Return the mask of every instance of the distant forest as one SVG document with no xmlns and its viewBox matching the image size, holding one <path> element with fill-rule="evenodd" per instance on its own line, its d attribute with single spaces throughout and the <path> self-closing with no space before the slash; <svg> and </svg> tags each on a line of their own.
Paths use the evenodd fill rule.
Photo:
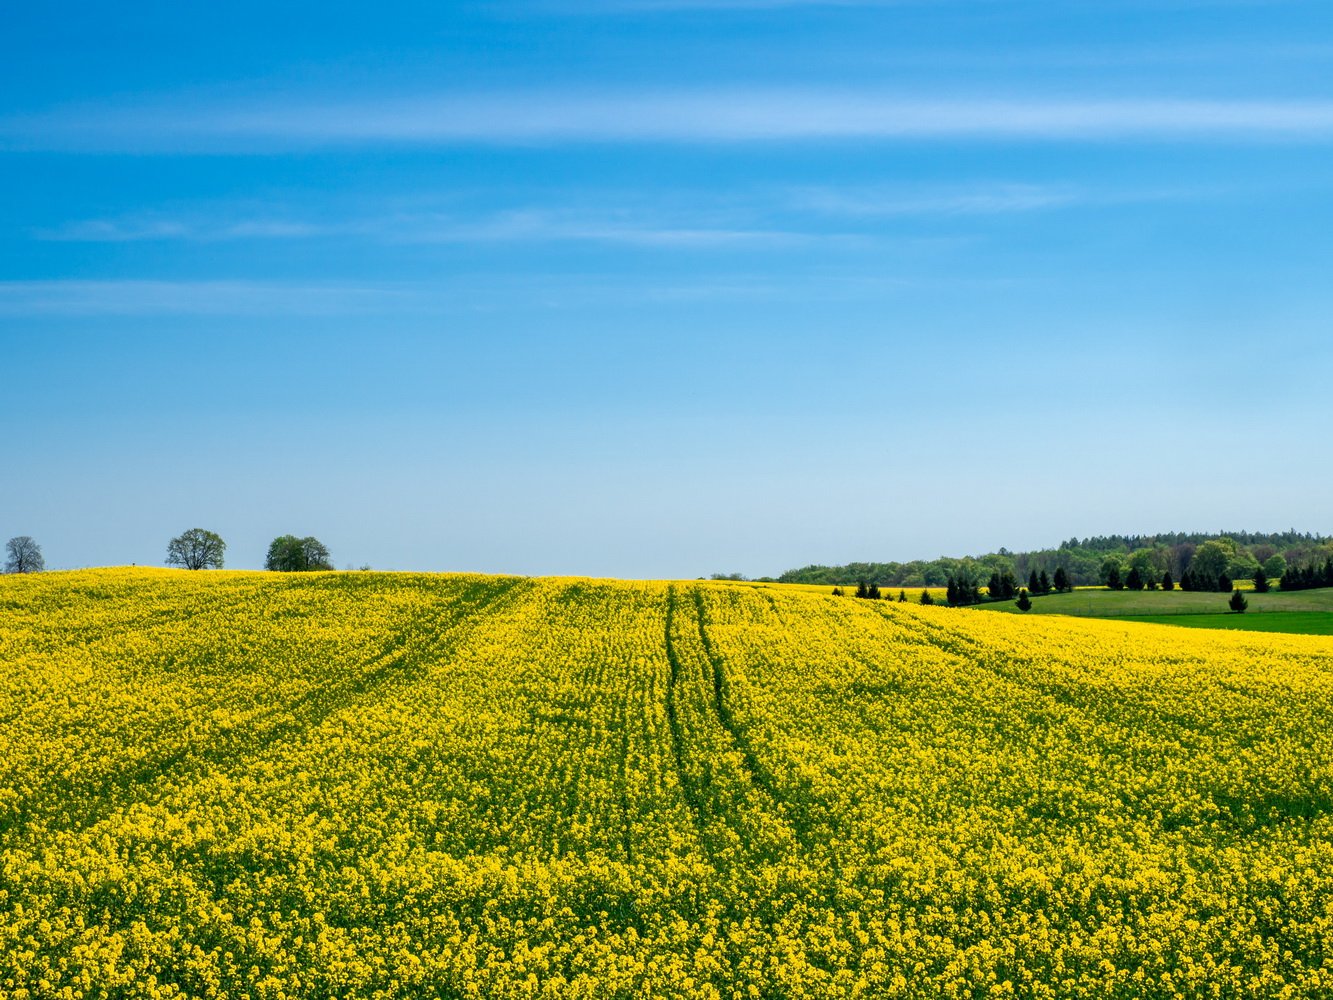
<svg viewBox="0 0 1333 1000">
<path fill-rule="evenodd" d="M 852 586 L 862 582 L 883 587 L 945 586 L 951 578 L 985 581 L 994 573 L 1009 573 L 1022 582 L 1035 573 L 1053 577 L 1060 568 L 1073 586 L 1105 585 L 1113 566 L 1121 579 L 1137 567 L 1144 579 L 1159 579 L 1167 572 L 1178 582 L 1184 579 L 1202 546 L 1212 574 L 1215 562 L 1225 561 L 1224 573 L 1234 580 L 1251 579 L 1260 568 L 1271 580 L 1283 577 L 1288 568 L 1324 567 L 1333 556 L 1333 537 L 1293 531 L 1279 533 L 1231 532 L 1180 532 L 1151 535 L 1114 535 L 1069 539 L 1055 548 L 1029 552 L 1012 552 L 1004 548 L 986 555 L 901 562 L 865 562 L 836 566 L 814 565 L 787 571 L 776 579 L 781 582 Z"/>
</svg>

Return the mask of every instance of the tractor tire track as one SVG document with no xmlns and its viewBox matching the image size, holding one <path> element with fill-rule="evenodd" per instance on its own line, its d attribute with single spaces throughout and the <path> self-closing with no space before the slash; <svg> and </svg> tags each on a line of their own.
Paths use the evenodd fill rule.
<svg viewBox="0 0 1333 1000">
<path fill-rule="evenodd" d="M 740 755 L 743 766 L 751 782 L 771 800 L 787 821 L 803 851 L 809 851 L 812 844 L 811 828 L 813 824 L 808 805 L 791 799 L 782 792 L 772 774 L 762 763 L 756 753 L 746 727 L 738 721 L 731 706 L 735 699 L 724 663 L 707 633 L 705 610 L 702 591 L 696 588 L 693 596 L 699 637 L 711 674 L 712 697 L 711 702 L 718 723 Z"/>
<path fill-rule="evenodd" d="M 705 811 L 700 790 L 685 764 L 685 751 L 686 739 L 680 719 L 678 692 L 682 670 L 678 653 L 673 637 L 673 624 L 676 612 L 676 589 L 672 586 L 668 588 L 665 628 L 665 650 L 669 668 L 666 705 L 675 772 L 682 795 L 690 812 L 699 840 L 706 846 L 709 841 Z"/>
<path fill-rule="evenodd" d="M 359 662 L 369 668 L 328 687 L 313 686 L 289 702 L 275 705 L 248 725 L 228 734 L 211 733 L 204 744 L 191 741 L 141 761 L 136 765 L 62 786 L 48 785 L 0 819 L 0 843 L 25 834 L 32 826 L 76 831 L 89 828 L 121 809 L 137 803 L 150 804 L 170 794 L 180 780 L 212 770 L 226 770 L 256 758 L 283 741 L 294 740 L 315 729 L 336 712 L 366 703 L 395 683 L 410 683 L 419 678 L 440 655 L 457 648 L 471 631 L 479 611 L 492 611 L 515 599 L 520 581 L 514 579 L 472 599 L 464 598 L 457 603 L 454 624 L 437 633 L 416 656 L 407 647 L 409 638 L 422 632 L 420 624 L 399 629 L 372 655 Z M 60 819 L 52 815 L 60 801 L 85 799 L 87 805 L 76 818 Z"/>
</svg>

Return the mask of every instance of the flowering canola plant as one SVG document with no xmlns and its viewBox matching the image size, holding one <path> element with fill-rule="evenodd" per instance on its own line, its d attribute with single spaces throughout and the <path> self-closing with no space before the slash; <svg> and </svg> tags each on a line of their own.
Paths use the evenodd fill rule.
<svg viewBox="0 0 1333 1000">
<path fill-rule="evenodd" d="M 1333 639 L 1201 630 L 861 601 L 784 587 L 372 573 L 193 573 L 134 569 L 48 574 L 0 579 L 0 997 L 486 997 L 923 998 L 1330 997 L 1333 985 Z"/>
</svg>

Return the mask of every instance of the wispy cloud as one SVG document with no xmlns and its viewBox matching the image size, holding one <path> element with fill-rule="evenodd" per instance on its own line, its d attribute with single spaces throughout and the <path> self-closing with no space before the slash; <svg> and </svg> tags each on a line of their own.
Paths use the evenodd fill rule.
<svg viewBox="0 0 1333 1000">
<path fill-rule="evenodd" d="M 554 93 L 450 94 L 424 98 L 330 103 L 277 100 L 222 106 L 188 107 L 169 105 L 68 110 L 0 119 L 0 148 L 143 152 L 270 152 L 332 146 L 416 145 L 421 146 L 589 143 L 710 143 L 844 141 L 942 141 L 1273 140 L 1323 142 L 1333 139 L 1333 100 L 1126 99 L 915 97 L 859 91 L 795 90 L 724 90 L 627 94 Z"/>
<path fill-rule="evenodd" d="M 34 235 L 43 241 L 64 242 L 120 243 L 177 240 L 209 242 L 255 239 L 300 239 L 337 233 L 340 227 L 286 220 L 258 219 L 235 221 L 214 221 L 195 219 L 138 216 L 126 218 L 79 220 L 54 227 L 39 229 Z"/>
<path fill-rule="evenodd" d="M 617 244 L 650 248 L 759 248 L 787 246 L 833 238 L 827 234 L 710 223 L 682 224 L 664 220 L 617 216 L 603 216 L 532 209 L 503 211 L 471 220 L 449 216 L 411 215 L 378 220 L 374 227 L 382 238 L 406 242 L 437 243 L 581 242 Z"/>
<path fill-rule="evenodd" d="M 270 316 L 279 315 L 336 316 L 381 311 L 386 308 L 410 306 L 418 291 L 406 286 L 341 283 L 304 283 L 220 280 L 188 281 L 141 280 L 51 280 L 0 282 L 0 316 L 33 318 L 48 317 L 172 316 Z"/>
<path fill-rule="evenodd" d="M 235 221 L 235 213 L 226 213 L 228 221 L 154 216 L 81 220 L 34 233 L 39 240 L 67 242 L 107 242 L 283 240 L 350 237 L 387 243 L 474 244 L 582 242 L 666 249 L 757 249 L 789 247 L 812 243 L 864 241 L 862 236 L 814 231 L 810 232 L 694 219 L 682 222 L 620 214 L 602 215 L 521 208 L 468 217 L 431 212 L 381 213 L 332 222 L 260 219 Z"/>
<path fill-rule="evenodd" d="M 923 283 L 922 277 L 890 273 L 880 261 L 872 272 L 810 271 L 776 278 L 770 271 L 711 271 L 690 276 L 626 275 L 599 273 L 473 273 L 444 281 L 383 283 L 238 280 L 57 280 L 0 282 L 0 317 L 28 320 L 103 321 L 119 318 L 240 317 L 264 320 L 285 317 L 350 318 L 374 316 L 429 317 L 470 312 L 489 313 L 512 309 L 582 309 L 591 306 L 640 306 L 644 303 L 681 303 L 697 301 L 800 302 L 869 299 Z M 963 273 L 934 279 L 942 288 L 977 282 L 975 276 Z"/>
<path fill-rule="evenodd" d="M 365 205 L 332 219 L 325 210 L 320 217 L 302 218 L 287 205 L 246 219 L 247 205 L 216 204 L 175 216 L 157 210 L 123 217 L 77 220 L 35 231 L 32 236 L 41 241 L 94 243 L 349 240 L 387 245 L 453 245 L 468 246 L 582 243 L 668 251 L 773 251 L 816 246 L 827 249 L 881 249 L 903 236 L 882 224 L 898 219 L 937 220 L 1028 214 L 1084 207 L 1209 199 L 1237 194 L 1235 188 L 1193 183 L 1187 190 L 1162 187 L 1084 187 L 1067 183 L 977 182 L 965 184 L 929 185 L 895 183 L 750 189 L 720 197 L 716 193 L 693 202 L 677 195 L 671 207 L 648 208 L 614 192 L 582 193 L 583 206 L 534 206 L 483 211 L 442 211 L 426 197 L 416 209 Z"/>
<path fill-rule="evenodd" d="M 797 189 L 791 196 L 792 207 L 831 214 L 867 218 L 906 216 L 951 216 L 1013 214 L 1067 207 L 1084 200 L 1086 196 L 1070 187 L 1017 184 L 996 184 L 963 188 L 906 190 L 901 186 L 826 187 Z"/>
</svg>

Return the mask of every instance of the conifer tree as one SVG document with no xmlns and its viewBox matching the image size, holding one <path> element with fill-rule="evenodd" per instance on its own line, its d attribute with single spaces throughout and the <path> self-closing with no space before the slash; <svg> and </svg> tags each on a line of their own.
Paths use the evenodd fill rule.
<svg viewBox="0 0 1333 1000">
<path fill-rule="evenodd" d="M 1171 591 L 1175 589 L 1175 583 L 1169 570 L 1164 572 L 1161 583 L 1161 589 L 1164 591 Z"/>
<path fill-rule="evenodd" d="M 1238 589 L 1232 592 L 1229 606 L 1233 612 L 1239 613 L 1243 613 L 1248 606 L 1248 602 Z"/>
<path fill-rule="evenodd" d="M 1029 611 L 1032 607 L 1032 603 L 1030 599 L 1028 589 L 1020 589 L 1017 601 L 1017 606 L 1020 611 L 1025 612 Z"/>
<path fill-rule="evenodd" d="M 1255 573 L 1253 578 L 1254 584 L 1254 589 L 1256 593 L 1267 593 L 1270 588 L 1268 577 L 1261 566 Z"/>
</svg>

